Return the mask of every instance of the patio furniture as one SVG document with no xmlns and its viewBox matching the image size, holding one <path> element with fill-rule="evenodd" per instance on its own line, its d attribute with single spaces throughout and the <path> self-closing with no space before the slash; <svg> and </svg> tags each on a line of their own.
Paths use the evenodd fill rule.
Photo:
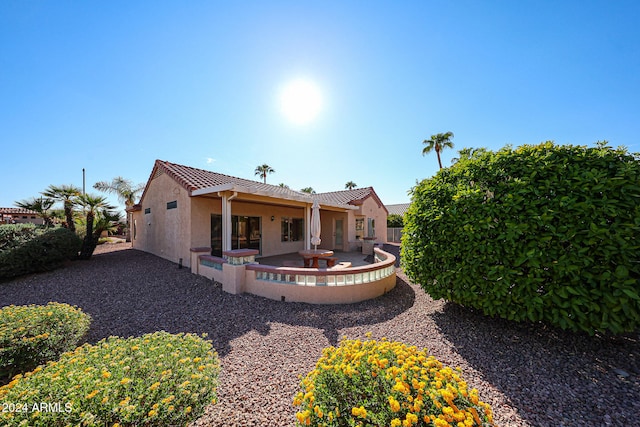
<svg viewBox="0 0 640 427">
<path fill-rule="evenodd" d="M 307 250 L 302 250 L 297 253 L 304 258 L 304 264 L 305 268 L 308 268 L 311 262 L 311 268 L 319 268 L 319 263 L 318 265 L 319 258 L 324 257 L 330 257 L 335 253 L 331 250 L 319 249 L 311 249 Z"/>
</svg>

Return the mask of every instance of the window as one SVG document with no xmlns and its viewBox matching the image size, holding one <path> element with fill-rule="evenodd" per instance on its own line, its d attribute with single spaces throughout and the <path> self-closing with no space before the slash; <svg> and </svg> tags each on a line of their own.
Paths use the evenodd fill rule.
<svg viewBox="0 0 640 427">
<path fill-rule="evenodd" d="M 281 228 L 281 241 L 304 241 L 304 220 L 301 218 L 296 218 L 282 217 Z"/>
<path fill-rule="evenodd" d="M 356 238 L 361 240 L 364 236 L 364 218 L 357 218 L 356 221 Z"/>
<path fill-rule="evenodd" d="M 150 214 L 151 210 L 151 208 L 147 208 L 144 210 L 144 214 Z"/>
<path fill-rule="evenodd" d="M 167 202 L 167 210 L 172 209 L 178 208 L 177 207 L 177 201 Z"/>
</svg>

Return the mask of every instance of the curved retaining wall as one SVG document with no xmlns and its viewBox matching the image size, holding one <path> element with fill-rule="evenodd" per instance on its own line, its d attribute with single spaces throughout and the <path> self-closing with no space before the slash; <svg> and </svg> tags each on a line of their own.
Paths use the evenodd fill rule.
<svg viewBox="0 0 640 427">
<path fill-rule="evenodd" d="M 224 291 L 235 294 L 244 292 L 276 300 L 291 302 L 303 302 L 317 304 L 341 304 L 358 302 L 378 297 L 393 289 L 396 285 L 395 256 L 378 248 L 374 249 L 375 263 L 369 265 L 354 267 L 322 269 L 291 267 L 282 267 L 263 265 L 253 262 L 252 255 L 245 250 L 225 251 L 225 259 L 203 254 L 207 248 L 192 248 L 192 272 L 222 283 Z"/>
<path fill-rule="evenodd" d="M 276 300 L 320 304 L 335 304 L 354 303 L 378 297 L 393 289 L 396 285 L 395 256 L 376 248 L 375 253 L 376 262 L 370 265 L 354 267 L 326 269 L 321 269 L 286 267 L 279 267 L 256 264 L 246 265 L 246 281 L 244 287 L 245 292 Z"/>
</svg>

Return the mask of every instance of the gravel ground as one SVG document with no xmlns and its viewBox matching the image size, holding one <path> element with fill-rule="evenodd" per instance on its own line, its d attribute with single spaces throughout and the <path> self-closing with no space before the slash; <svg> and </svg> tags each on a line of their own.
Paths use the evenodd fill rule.
<svg viewBox="0 0 640 427">
<path fill-rule="evenodd" d="M 100 245 L 91 261 L 77 261 L 62 269 L 53 272 L 28 276 L 0 285 L 0 305 L 63 302 L 79 306 L 93 318 L 88 341 L 93 342 L 111 335 L 134 336 L 156 331 L 207 333 L 220 356 L 222 365 L 218 403 L 210 406 L 193 427 L 216 426 L 293 426 L 295 418 L 291 400 L 298 390 L 299 376 L 312 370 L 324 347 L 337 344 L 342 336 L 363 339 L 366 332 L 372 332 L 374 339 L 387 338 L 426 348 L 443 363 L 463 369 L 463 375 L 470 385 L 479 389 L 481 398 L 492 405 L 497 426 L 605 426 L 640 425 L 640 337 L 636 334 L 613 338 L 571 334 L 537 325 L 520 325 L 485 317 L 471 310 L 432 299 L 403 275 L 400 269 L 396 288 L 384 296 L 371 301 L 344 306 L 321 306 L 273 301 L 249 295 L 227 295 L 214 283 L 155 256 L 131 249 L 129 244 Z"/>
</svg>

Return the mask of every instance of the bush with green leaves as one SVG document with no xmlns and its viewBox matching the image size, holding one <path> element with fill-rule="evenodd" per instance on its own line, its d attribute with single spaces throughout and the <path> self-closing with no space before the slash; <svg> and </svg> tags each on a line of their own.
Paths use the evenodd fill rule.
<svg viewBox="0 0 640 427">
<path fill-rule="evenodd" d="M 479 400 L 478 389 L 469 390 L 466 382 L 462 379 L 459 370 L 444 366 L 426 351 L 398 342 L 368 340 L 364 341 L 344 339 L 338 348 L 332 347 L 325 348 L 313 371 L 303 378 L 301 385 L 302 390 L 294 398 L 294 406 L 300 407 L 296 417 L 299 426 L 321 426 L 330 427 L 353 426 L 449 426 L 454 425 L 472 426 L 492 425 L 492 411 L 489 405 Z"/>
<path fill-rule="evenodd" d="M 14 374 L 27 372 L 48 361 L 56 359 L 63 353 L 75 349 L 89 329 L 91 317 L 78 308 L 67 304 L 51 302 L 46 305 L 6 306 L 0 309 L 0 381 L 10 379 Z"/>
<path fill-rule="evenodd" d="M 36 236 L 43 233 L 47 228 L 42 226 L 38 226 L 32 223 L 25 223 L 23 224 L 6 224 L 0 225 L 0 252 L 12 249 L 21 245 L 31 240 Z"/>
<path fill-rule="evenodd" d="M 41 234 L 37 234 L 31 239 L 13 248 L 0 252 L 0 281 L 31 273 L 48 271 L 62 266 L 65 261 L 77 258 L 81 244 L 81 240 L 75 233 L 65 228 L 48 228 Z"/>
<path fill-rule="evenodd" d="M 158 332 L 138 337 L 125 339 L 116 337 L 107 338 L 93 345 L 85 344 L 72 352 L 64 353 L 57 362 L 51 362 L 24 375 L 18 375 L 8 384 L 0 388 L 0 401 L 13 403 L 11 410 L 0 412 L 0 424 L 6 423 L 14 426 L 51 427 L 72 425 L 93 426 L 164 426 L 185 425 L 199 417 L 206 406 L 216 401 L 216 391 L 219 368 L 219 359 L 210 342 L 193 334 L 170 334 L 166 332 Z M 42 403 L 53 405 L 54 410 L 41 410 Z"/>
<path fill-rule="evenodd" d="M 405 272 L 435 298 L 441 298 L 481 310 L 486 314 L 518 321 L 542 321 L 573 331 L 624 333 L 640 327 L 640 164 L 637 154 L 630 154 L 623 148 L 613 149 L 602 142 L 591 148 L 580 146 L 560 146 L 548 142 L 538 145 L 527 145 L 514 149 L 507 147 L 496 152 L 482 151 L 461 160 L 453 166 L 418 184 L 412 191 L 412 203 L 405 217 L 402 256 Z"/>
</svg>

